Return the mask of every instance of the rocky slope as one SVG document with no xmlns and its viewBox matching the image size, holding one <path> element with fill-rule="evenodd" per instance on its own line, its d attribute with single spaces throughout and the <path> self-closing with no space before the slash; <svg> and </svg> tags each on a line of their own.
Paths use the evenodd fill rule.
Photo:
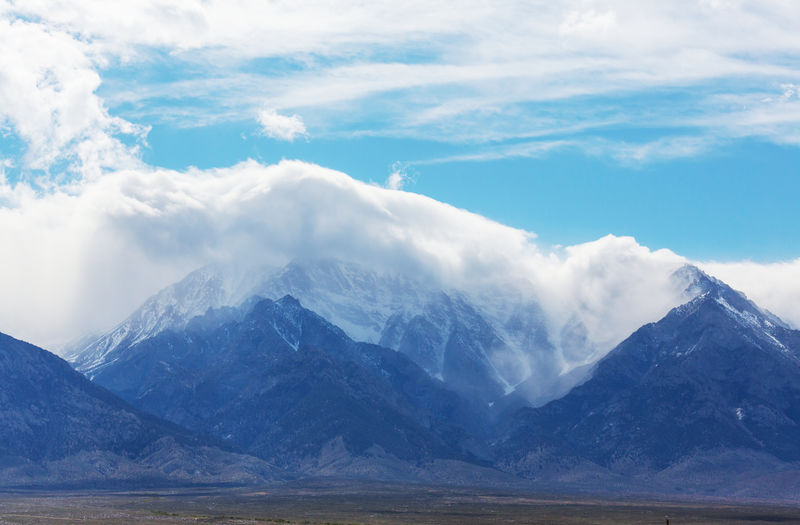
<svg viewBox="0 0 800 525">
<path fill-rule="evenodd" d="M 249 482 L 273 479 L 281 474 L 269 465 L 254 458 L 221 450 L 214 442 L 165 421 L 139 411 L 75 371 L 65 361 L 46 351 L 0 333 L 0 444 L 0 483 L 14 485 L 36 483 L 76 483 L 107 480 L 148 480 L 156 482 Z"/>
</svg>

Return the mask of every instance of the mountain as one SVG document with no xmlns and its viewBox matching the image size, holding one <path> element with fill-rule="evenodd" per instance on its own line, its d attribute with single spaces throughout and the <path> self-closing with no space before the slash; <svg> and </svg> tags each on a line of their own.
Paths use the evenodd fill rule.
<svg viewBox="0 0 800 525">
<path fill-rule="evenodd" d="M 598 362 L 589 379 L 565 396 L 540 408 L 519 410 L 495 446 L 500 465 L 506 470 L 533 479 L 583 480 L 592 483 L 605 479 L 641 484 L 646 478 L 650 487 L 717 489 L 728 492 L 736 487 L 754 495 L 775 489 L 777 476 L 787 470 L 795 473 L 790 490 L 800 488 L 796 469 L 800 458 L 800 332 L 791 329 L 775 316 L 757 307 L 741 293 L 689 266 L 680 271 L 693 276 L 690 292 L 700 294 L 687 303 L 672 310 L 661 321 L 643 326 Z"/>
<path fill-rule="evenodd" d="M 0 436 L 0 484 L 22 485 L 33 483 L 76 483 L 106 480 L 194 482 L 252 482 L 275 478 L 277 471 L 261 460 L 221 450 L 212 442 L 184 429 L 135 409 L 106 390 L 94 384 L 72 369 L 69 364 L 51 353 L 0 333 Z"/>
<path fill-rule="evenodd" d="M 376 345 L 354 342 L 341 330 L 301 305 L 297 300 L 288 295 L 280 300 L 253 299 L 238 309 L 213 310 L 190 321 L 184 329 L 163 331 L 128 348 L 121 348 L 109 354 L 105 365 L 95 368 L 93 380 L 140 408 L 193 430 L 218 436 L 237 448 L 295 471 L 319 473 L 334 455 L 339 462 L 346 455 L 348 464 L 339 466 L 338 474 L 351 473 L 355 463 L 361 468 L 395 468 L 438 460 L 484 464 L 486 450 L 480 439 L 486 432 L 482 408 L 471 405 L 427 374 L 403 354 Z"/>
</svg>

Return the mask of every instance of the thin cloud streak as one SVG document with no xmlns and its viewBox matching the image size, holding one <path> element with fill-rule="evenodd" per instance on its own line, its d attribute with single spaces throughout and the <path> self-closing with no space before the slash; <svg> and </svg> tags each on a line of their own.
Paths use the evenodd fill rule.
<svg viewBox="0 0 800 525">
<path fill-rule="evenodd" d="M 587 155 L 611 157 L 628 166 L 640 166 L 648 163 L 678 158 L 690 157 L 709 150 L 722 141 L 718 139 L 690 136 L 676 136 L 662 138 L 652 141 L 636 143 L 593 139 L 579 139 L 544 141 L 531 141 L 495 146 L 485 146 L 476 152 L 400 162 L 403 166 L 420 166 L 462 162 L 485 162 L 497 160 L 519 158 L 540 158 L 555 151 L 568 150 L 580 151 Z"/>
<path fill-rule="evenodd" d="M 297 114 L 314 137 L 368 134 L 466 142 L 517 141 L 541 131 L 547 140 L 583 139 L 587 137 L 558 137 L 555 130 L 581 124 L 589 138 L 602 138 L 602 126 L 611 119 L 632 130 L 642 127 L 680 128 L 685 136 L 733 138 L 756 137 L 795 145 L 800 117 L 796 100 L 751 103 L 745 108 L 724 102 L 756 92 L 782 96 L 780 87 L 800 84 L 800 6 L 789 2 L 637 2 L 613 1 L 455 3 L 337 2 L 213 2 L 155 0 L 113 6 L 94 0 L 79 2 L 29 0 L 0 4 L 0 22 L 24 24 L 43 35 L 65 39 L 64 49 L 75 49 L 77 64 L 67 81 L 82 81 L 83 99 L 94 103 L 84 127 L 64 127 L 53 116 L 33 132 L 27 119 L 5 116 L 34 152 L 45 143 L 56 149 L 36 156 L 39 169 L 65 157 L 107 168 L 137 154 L 135 148 L 122 146 L 117 135 L 145 136 L 130 123 L 137 116 L 180 125 L 200 125 L 252 118 L 264 106 L 282 114 Z M 114 80 L 98 91 L 101 76 L 116 68 L 146 71 L 157 58 L 175 71 L 188 70 L 185 78 L 174 79 L 142 74 L 133 84 Z M 631 101 L 656 94 L 682 93 L 682 109 L 654 101 L 646 110 L 630 112 Z M 580 113 L 612 96 L 621 102 L 602 115 Z M 544 107 L 554 114 L 554 126 L 536 122 Z M 25 72 L 25 64 L 8 64 L 9 78 Z M 55 93 L 52 105 L 66 107 L 69 95 Z M 34 82 L 31 93 L 43 93 L 47 85 Z M 22 102 L 21 109 L 31 111 L 33 102 Z M 108 116 L 109 108 L 126 119 Z"/>
</svg>

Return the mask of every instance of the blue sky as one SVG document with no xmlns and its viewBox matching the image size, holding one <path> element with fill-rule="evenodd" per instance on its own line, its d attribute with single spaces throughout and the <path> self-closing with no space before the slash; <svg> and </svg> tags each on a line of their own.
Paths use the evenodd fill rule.
<svg viewBox="0 0 800 525">
<path fill-rule="evenodd" d="M 686 260 L 699 264 L 795 322 L 800 324 L 800 205 L 800 4 L 775 0 L 681 0 L 677 2 L 613 0 L 429 2 L 158 0 L 139 2 L 0 0 L 0 234 L 9 248 L 0 266 L 0 293 L 30 296 L 30 307 L 45 312 L 56 326 L 48 337 L 58 341 L 73 326 L 84 331 L 117 320 L 154 291 L 204 263 L 240 257 L 288 259 L 299 254 L 352 255 L 382 247 L 375 264 L 407 257 L 409 267 L 436 267 L 439 275 L 479 267 L 523 259 L 521 278 L 548 274 L 607 275 L 610 296 L 627 289 L 620 284 L 628 259 L 666 269 Z M 0 321 L 33 332 L 43 323 L 23 317 L 14 305 L 0 309 Z M 305 245 L 281 237 L 300 223 Z M 448 205 L 474 212 L 499 224 L 451 210 Z M 322 168 L 336 169 L 353 179 L 341 179 Z M 425 216 L 449 218 L 434 225 Z M 251 207 L 255 200 L 275 209 Z"/>
</svg>

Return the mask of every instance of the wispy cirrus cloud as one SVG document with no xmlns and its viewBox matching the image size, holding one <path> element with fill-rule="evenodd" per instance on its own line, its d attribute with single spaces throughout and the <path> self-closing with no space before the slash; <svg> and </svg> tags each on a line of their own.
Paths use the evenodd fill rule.
<svg viewBox="0 0 800 525">
<path fill-rule="evenodd" d="M 266 106 L 280 115 L 296 115 L 315 137 L 368 134 L 485 144 L 529 138 L 534 133 L 548 140 L 611 139 L 603 133 L 610 120 L 623 129 L 663 128 L 662 140 L 690 155 L 705 150 L 686 146 L 694 135 L 699 143 L 712 144 L 702 137 L 733 138 L 753 137 L 796 145 L 800 112 L 784 87 L 800 84 L 800 6 L 790 2 L 655 1 L 581 0 L 555 3 L 506 0 L 489 4 L 477 2 L 294 2 L 155 0 L 113 6 L 94 0 L 78 2 L 32 0 L 0 4 L 0 16 L 7 25 L 16 24 L 63 41 L 61 46 L 39 44 L 39 49 L 75 49 L 75 58 L 42 57 L 50 63 L 73 63 L 94 106 L 85 111 L 85 123 L 60 124 L 45 140 L 29 131 L 37 119 L 8 117 L 43 166 L 60 155 L 53 150 L 77 152 L 74 134 L 102 133 L 83 147 L 88 157 L 110 157 L 113 164 L 126 147 L 108 154 L 119 135 L 144 134 L 130 127 L 132 120 L 190 125 L 250 119 Z M 658 159 L 647 145 L 628 142 L 608 150 L 629 150 L 620 158 Z M 130 74 L 115 82 L 112 72 L 121 68 Z M 47 93 L 41 81 L 30 89 L 31 94 Z M 63 108 L 68 95 L 59 93 L 57 103 Z M 8 71 L 24 70 L 20 64 L 9 64 Z M 604 113 L 586 109 L 601 104 Z M 566 137 L 562 130 L 581 127 Z"/>
<path fill-rule="evenodd" d="M 541 158 L 555 151 L 571 150 L 594 156 L 610 157 L 625 165 L 634 167 L 657 161 L 691 157 L 709 150 L 722 141 L 720 139 L 704 136 L 679 136 L 665 137 L 650 141 L 640 142 L 613 141 L 588 138 L 578 138 L 559 140 L 534 140 L 495 145 L 489 144 L 471 152 L 396 163 L 405 166 L 419 166 L 461 162 L 485 162 L 504 159 L 525 158 Z"/>
<path fill-rule="evenodd" d="M 577 146 L 576 142 L 565 140 L 559 141 L 527 141 L 516 143 L 485 147 L 478 151 L 406 162 L 401 164 L 405 166 L 417 166 L 441 164 L 455 162 L 481 162 L 511 158 L 535 158 L 543 156 L 554 150 L 568 148 Z"/>
</svg>

